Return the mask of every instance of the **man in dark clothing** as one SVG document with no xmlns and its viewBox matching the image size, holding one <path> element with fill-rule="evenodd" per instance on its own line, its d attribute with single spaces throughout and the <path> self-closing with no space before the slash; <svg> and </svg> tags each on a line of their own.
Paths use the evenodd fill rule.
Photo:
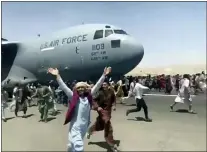
<svg viewBox="0 0 207 152">
<path fill-rule="evenodd" d="M 180 85 L 179 73 L 178 75 L 177 73 L 175 82 L 175 86 L 177 93 L 179 90 L 179 85 L 180 87 L 179 83 Z"/>
<path fill-rule="evenodd" d="M 171 94 L 172 89 L 173 89 L 172 85 L 172 81 L 170 76 L 167 76 L 166 80 L 164 81 L 166 82 L 165 86 L 166 84 L 165 89 L 165 93 Z"/>
<path fill-rule="evenodd" d="M 24 116 L 23 114 L 22 118 L 25 118 L 26 117 L 27 107 L 27 100 L 26 102 L 28 95 L 28 93 L 26 87 L 22 88 L 24 87 L 20 87 L 17 89 L 16 96 L 17 94 L 16 99 L 15 113 L 16 117 L 18 117 L 18 113 L 19 111 L 23 111 Z"/>
</svg>

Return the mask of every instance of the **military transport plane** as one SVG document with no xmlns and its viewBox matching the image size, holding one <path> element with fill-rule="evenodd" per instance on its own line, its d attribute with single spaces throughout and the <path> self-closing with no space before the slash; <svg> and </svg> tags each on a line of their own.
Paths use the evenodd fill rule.
<svg viewBox="0 0 207 152">
<path fill-rule="evenodd" d="M 54 67 L 58 68 L 63 79 L 68 80 L 83 80 L 97 78 L 101 75 L 105 66 L 111 66 L 113 70 L 111 77 L 123 75 L 132 70 L 136 66 L 137 66 L 142 59 L 144 54 L 144 49 L 142 45 L 122 29 L 112 25 L 104 24 L 85 24 L 81 25 L 75 26 L 55 33 L 47 37 L 39 37 L 35 40 L 22 42 L 13 42 L 3 39 L 2 40 L 2 84 L 11 86 L 18 82 L 23 84 L 37 81 L 38 80 L 47 81 L 54 78 L 46 72 L 49 67 Z"/>
</svg>

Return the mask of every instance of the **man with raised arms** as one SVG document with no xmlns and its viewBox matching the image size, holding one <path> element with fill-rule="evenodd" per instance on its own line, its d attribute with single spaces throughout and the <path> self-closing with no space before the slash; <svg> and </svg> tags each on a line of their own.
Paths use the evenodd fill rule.
<svg viewBox="0 0 207 152">
<path fill-rule="evenodd" d="M 111 68 L 109 67 L 104 69 L 103 75 L 101 77 L 92 89 L 91 90 L 87 89 L 90 88 L 88 84 L 84 82 L 77 82 L 72 92 L 70 88 L 69 89 L 60 77 L 58 69 L 49 68 L 47 72 L 55 76 L 60 87 L 65 93 L 68 97 L 69 99 L 70 105 L 67 112 L 65 121 L 64 125 L 70 122 L 68 138 L 68 151 L 75 151 L 75 152 L 84 150 L 84 144 L 83 140 L 86 133 L 87 132 L 90 121 L 90 112 L 92 104 L 92 96 L 97 93 L 101 87 L 105 79 L 106 75 L 107 75 L 111 72 Z"/>
</svg>

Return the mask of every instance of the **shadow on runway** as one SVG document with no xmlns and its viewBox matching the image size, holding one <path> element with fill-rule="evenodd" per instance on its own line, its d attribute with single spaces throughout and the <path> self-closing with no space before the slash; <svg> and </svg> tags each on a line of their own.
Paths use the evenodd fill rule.
<svg viewBox="0 0 207 152">
<path fill-rule="evenodd" d="M 107 150 L 107 152 L 112 152 L 112 151 L 109 145 L 105 142 L 88 142 L 88 145 L 96 145 Z M 115 140 L 115 142 L 117 145 L 118 147 L 120 144 L 120 140 Z"/>
<path fill-rule="evenodd" d="M 183 113 L 189 113 L 188 110 L 184 109 L 179 109 L 174 112 Z"/>
<path fill-rule="evenodd" d="M 55 117 L 49 117 L 48 119 L 47 117 L 47 122 L 49 122 L 57 118 Z"/>
<path fill-rule="evenodd" d="M 136 104 L 125 104 L 125 106 L 136 106 Z"/>
<path fill-rule="evenodd" d="M 137 121 L 145 121 L 145 118 L 141 117 L 135 117 L 135 119 L 128 119 L 126 120 Z"/>
<path fill-rule="evenodd" d="M 9 117 L 5 119 L 7 120 L 6 121 L 14 119 L 16 117 Z"/>
<path fill-rule="evenodd" d="M 170 111 L 172 112 L 183 113 L 196 114 L 198 113 L 194 112 L 192 113 L 190 112 L 186 109 L 179 109 L 175 111 Z"/>
<path fill-rule="evenodd" d="M 34 116 L 34 114 L 30 114 L 28 115 L 27 115 L 23 118 L 28 118 Z"/>
<path fill-rule="evenodd" d="M 56 116 L 62 113 L 60 112 L 63 110 L 57 110 L 56 112 L 52 112 L 48 115 Z"/>
<path fill-rule="evenodd" d="M 37 107 L 37 105 L 35 104 L 31 104 L 33 105 L 28 106 L 29 108 L 33 107 Z"/>
</svg>

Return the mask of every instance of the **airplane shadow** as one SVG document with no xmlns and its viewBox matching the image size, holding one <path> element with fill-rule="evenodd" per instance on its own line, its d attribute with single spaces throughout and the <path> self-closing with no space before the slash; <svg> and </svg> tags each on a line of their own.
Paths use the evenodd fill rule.
<svg viewBox="0 0 207 152">
<path fill-rule="evenodd" d="M 88 145 L 96 145 L 107 150 L 107 152 L 113 152 L 110 147 L 106 142 L 88 142 Z M 115 140 L 115 142 L 117 145 L 118 147 L 120 144 L 120 140 Z"/>
</svg>

